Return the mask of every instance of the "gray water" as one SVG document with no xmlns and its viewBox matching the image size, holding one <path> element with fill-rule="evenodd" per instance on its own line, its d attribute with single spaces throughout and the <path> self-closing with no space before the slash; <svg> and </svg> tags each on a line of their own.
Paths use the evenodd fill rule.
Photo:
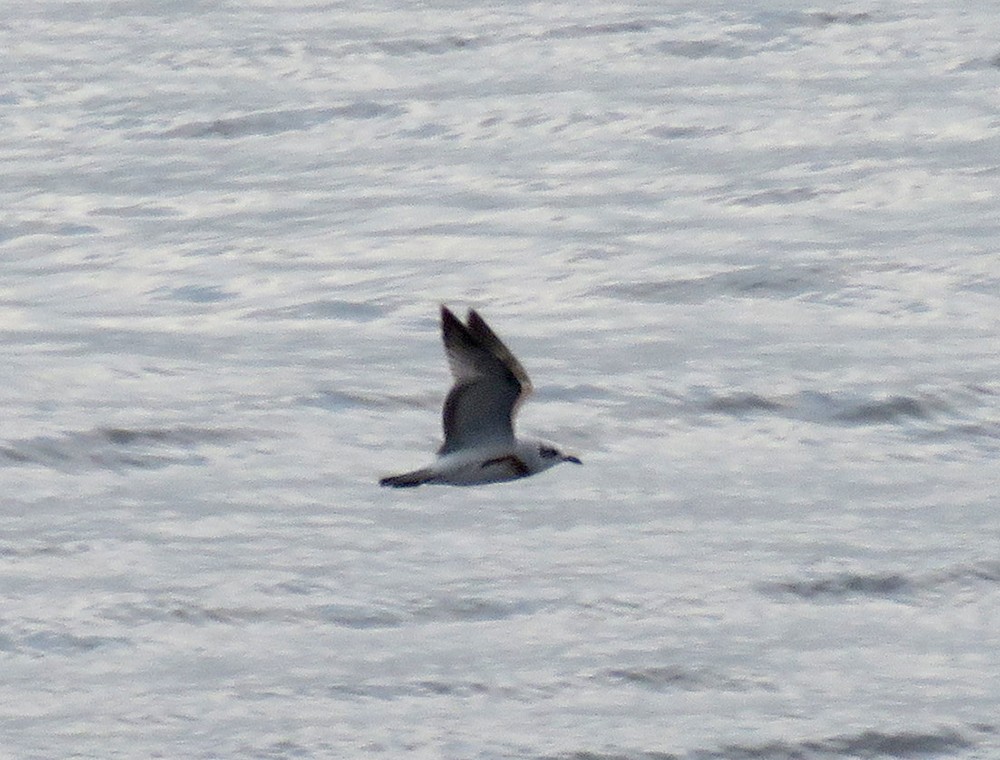
<svg viewBox="0 0 1000 760">
<path fill-rule="evenodd" d="M 637 3 L 373 4 L 40 1 L 7 5 L 0 23 L 0 343 L 0 755 L 13 758 L 510 758 L 600 760 L 1000 757 L 1000 342 L 1000 52 L 994 3 Z M 519 427 L 577 452 L 585 462 L 514 483 L 476 488 L 378 489 L 379 476 L 425 464 L 439 441 L 440 407 L 449 379 L 436 324 L 438 303 L 478 308 L 527 366 L 537 388 Z"/>
</svg>

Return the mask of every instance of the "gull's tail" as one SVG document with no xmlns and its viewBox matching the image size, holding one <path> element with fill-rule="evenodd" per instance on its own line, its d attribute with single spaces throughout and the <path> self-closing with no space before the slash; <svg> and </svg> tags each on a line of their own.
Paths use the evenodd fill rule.
<svg viewBox="0 0 1000 760">
<path fill-rule="evenodd" d="M 413 487 L 433 482 L 435 477 L 435 472 L 429 468 L 422 469 L 383 478 L 378 482 L 382 486 L 389 486 L 398 488 Z"/>
</svg>

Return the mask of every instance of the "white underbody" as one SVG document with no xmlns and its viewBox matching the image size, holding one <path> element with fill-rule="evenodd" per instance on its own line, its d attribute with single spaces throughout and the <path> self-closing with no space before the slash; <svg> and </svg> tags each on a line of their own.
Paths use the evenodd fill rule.
<svg viewBox="0 0 1000 760">
<path fill-rule="evenodd" d="M 516 441 L 512 444 L 508 443 L 454 452 L 441 457 L 426 469 L 433 471 L 433 479 L 429 482 L 454 485 L 477 485 L 514 480 L 543 471 L 557 463 L 556 459 L 544 460 L 538 455 L 538 441 Z"/>
</svg>

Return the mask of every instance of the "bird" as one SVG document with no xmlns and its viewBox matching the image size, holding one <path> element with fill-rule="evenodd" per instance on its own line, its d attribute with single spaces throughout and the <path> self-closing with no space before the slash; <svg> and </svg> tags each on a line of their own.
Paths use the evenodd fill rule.
<svg viewBox="0 0 1000 760">
<path fill-rule="evenodd" d="M 565 453 L 551 443 L 532 439 L 518 439 L 514 432 L 514 423 L 519 407 L 532 391 L 531 381 L 521 364 L 476 311 L 470 308 L 465 324 L 443 304 L 440 308 L 443 343 L 454 382 L 444 402 L 443 417 L 444 440 L 433 463 L 420 469 L 379 479 L 380 486 L 403 488 L 431 484 L 470 486 L 510 481 L 536 474 L 563 462 L 583 464 L 577 456 Z"/>
</svg>

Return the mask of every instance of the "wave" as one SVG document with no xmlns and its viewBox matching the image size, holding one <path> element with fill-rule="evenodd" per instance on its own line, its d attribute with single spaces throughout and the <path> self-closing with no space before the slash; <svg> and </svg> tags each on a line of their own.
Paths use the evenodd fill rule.
<svg viewBox="0 0 1000 760">
<path fill-rule="evenodd" d="M 58 436 L 42 436 L 12 441 L 0 447 L 0 466 L 34 465 L 72 471 L 91 468 L 118 470 L 133 469 L 157 469 L 177 464 L 198 465 L 208 460 L 196 450 L 207 444 L 216 444 L 245 436 L 234 431 L 179 426 L 171 428 L 100 428 L 89 431 L 71 431 Z"/>
<path fill-rule="evenodd" d="M 993 406 L 991 390 L 964 387 L 951 391 L 888 394 L 867 396 L 862 394 L 805 391 L 795 394 L 769 395 L 751 391 L 700 391 L 690 395 L 689 404 L 706 413 L 739 417 L 749 415 L 766 415 L 815 424 L 840 427 L 908 426 L 927 440 L 962 438 L 1000 439 L 1000 421 L 988 418 Z"/>
<path fill-rule="evenodd" d="M 895 598 L 931 593 L 948 594 L 950 589 L 956 594 L 962 589 L 982 584 L 1000 584 L 1000 560 L 966 564 L 922 574 L 841 572 L 818 577 L 780 581 L 762 584 L 759 588 L 762 592 L 773 595 L 786 595 L 808 600 L 831 600 L 862 596 Z"/>
<path fill-rule="evenodd" d="M 251 136 L 268 136 L 287 132 L 306 131 L 325 123 L 341 120 L 358 120 L 401 116 L 404 112 L 403 107 L 367 101 L 360 101 L 339 106 L 302 108 L 255 112 L 207 121 L 195 121 L 181 124 L 156 135 L 165 138 L 239 138 Z"/>
<path fill-rule="evenodd" d="M 168 594 L 117 604 L 105 610 L 102 617 L 121 623 L 138 624 L 167 621 L 195 625 L 218 624 L 239 626 L 261 622 L 323 623 L 337 627 L 355 629 L 381 629 L 423 624 L 463 622 L 493 622 L 531 614 L 552 604 L 545 600 L 500 600 L 463 596 L 402 601 L 369 600 L 358 602 L 348 600 L 300 606 L 292 605 L 210 605 L 178 595 Z M 330 590 L 316 586 L 299 593 L 300 597 L 312 594 L 330 595 Z"/>
<path fill-rule="evenodd" d="M 594 293 L 632 301 L 661 304 L 703 303 L 725 296 L 756 299 L 791 299 L 829 293 L 839 288 L 844 279 L 843 273 L 829 265 L 812 263 L 796 265 L 759 265 L 742 267 L 695 277 L 615 283 L 595 289 Z M 801 195 L 801 188 L 794 191 Z"/>
<path fill-rule="evenodd" d="M 657 751 L 580 751 L 541 758 L 538 760 L 831 760 L 835 758 L 911 758 L 950 754 L 977 746 L 976 733 L 994 733 L 994 727 L 977 725 L 964 730 L 943 728 L 935 731 L 887 731 L 872 730 L 812 740 L 792 741 L 777 741 L 754 744 L 731 744 L 716 748 L 695 750 L 681 754 Z"/>
<path fill-rule="evenodd" d="M 605 679 L 654 691 L 720 691 L 725 692 L 776 691 L 776 686 L 757 677 L 731 675 L 720 673 L 708 668 L 694 668 L 676 665 L 666 666 L 638 666 L 610 669 L 601 674 Z"/>
</svg>

